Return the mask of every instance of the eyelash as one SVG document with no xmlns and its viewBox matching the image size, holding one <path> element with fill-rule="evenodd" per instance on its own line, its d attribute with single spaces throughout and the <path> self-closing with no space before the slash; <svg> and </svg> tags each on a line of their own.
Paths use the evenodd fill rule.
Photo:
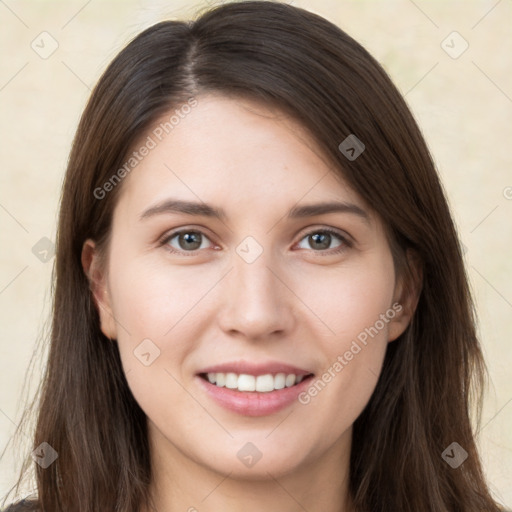
<svg viewBox="0 0 512 512">
<path fill-rule="evenodd" d="M 334 249 L 326 250 L 310 250 L 321 256 L 330 256 L 338 254 L 352 247 L 352 242 L 346 237 L 341 234 L 337 231 L 330 228 L 314 229 L 304 234 L 304 235 L 298 242 L 311 235 L 320 233 L 333 235 L 339 239 L 342 243 L 340 246 Z M 199 234 L 209 239 L 207 235 L 201 231 L 196 229 L 180 229 L 182 230 L 175 231 L 163 237 L 159 243 L 159 246 L 165 246 L 165 249 L 171 253 L 176 254 L 180 254 L 188 256 L 196 255 L 200 249 L 198 249 L 187 251 L 178 250 L 168 245 L 170 240 L 183 233 L 190 233 Z"/>
</svg>

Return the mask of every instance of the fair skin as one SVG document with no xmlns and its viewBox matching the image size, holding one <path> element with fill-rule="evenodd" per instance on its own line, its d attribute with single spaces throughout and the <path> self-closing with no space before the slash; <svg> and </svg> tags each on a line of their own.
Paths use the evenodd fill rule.
<svg viewBox="0 0 512 512">
<path fill-rule="evenodd" d="M 97 304 L 103 333 L 117 343 L 130 390 L 147 416 L 153 475 L 151 490 L 155 509 L 161 512 L 196 511 L 295 512 L 301 510 L 329 512 L 352 512 L 348 481 L 352 426 L 374 391 L 388 343 L 396 339 L 408 326 L 417 297 L 405 296 L 403 282 L 396 278 L 393 261 L 381 222 L 356 193 L 332 171 L 307 133 L 295 122 L 256 102 L 214 95 L 200 95 L 197 104 L 122 182 L 122 191 L 115 208 L 107 260 L 103 265 L 93 240 L 85 242 L 82 259 Z M 282 410 L 255 418 L 225 409 L 204 392 L 196 372 L 207 366 L 240 359 L 250 361 L 278 360 L 307 370 L 319 378 L 347 350 L 360 333 L 374 324 L 396 302 L 403 306 L 307 405 L 296 400 Z M 140 218 L 145 211 L 170 199 L 203 202 L 226 211 L 225 219 L 164 211 Z M 324 213 L 312 217 L 286 218 L 292 207 L 339 200 L 356 205 L 367 213 L 367 219 L 351 211 Z M 235 251 L 247 236 L 253 237 L 264 251 L 250 264 Z M 134 354 L 134 350 L 147 338 L 160 349 L 160 355 L 147 367 Z M 251 468 L 242 463 L 236 453 L 250 441 L 263 455 Z M 181 236 L 168 236 L 180 229 L 201 232 L 194 250 Z M 328 233 L 324 247 L 309 236 L 327 228 L 338 231 L 350 244 Z"/>
</svg>

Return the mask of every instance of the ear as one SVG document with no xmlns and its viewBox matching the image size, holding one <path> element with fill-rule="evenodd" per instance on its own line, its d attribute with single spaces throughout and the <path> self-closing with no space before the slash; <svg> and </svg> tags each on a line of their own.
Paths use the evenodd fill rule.
<svg viewBox="0 0 512 512">
<path fill-rule="evenodd" d="M 422 262 L 417 252 L 412 249 L 407 249 L 406 256 L 406 265 L 408 267 L 397 280 L 393 301 L 393 309 L 396 313 L 394 317 L 390 321 L 388 325 L 388 341 L 390 342 L 395 340 L 405 331 L 411 320 L 416 310 L 422 288 L 423 280 Z"/>
<path fill-rule="evenodd" d="M 117 328 L 111 305 L 111 299 L 106 276 L 106 270 L 101 263 L 101 259 L 95 243 L 89 239 L 84 242 L 81 255 L 81 262 L 85 273 L 89 281 L 90 288 L 100 319 L 100 327 L 104 335 L 111 339 L 117 339 Z"/>
</svg>

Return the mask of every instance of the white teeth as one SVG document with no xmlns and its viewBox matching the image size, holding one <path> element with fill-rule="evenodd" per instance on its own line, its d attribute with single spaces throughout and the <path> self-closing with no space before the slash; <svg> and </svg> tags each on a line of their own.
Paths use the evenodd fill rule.
<svg viewBox="0 0 512 512">
<path fill-rule="evenodd" d="M 226 378 L 225 374 L 221 373 L 216 373 L 215 376 L 215 382 L 218 387 L 224 387 Z"/>
<path fill-rule="evenodd" d="M 252 375 L 244 374 L 239 374 L 231 373 L 208 373 L 207 378 L 209 382 L 219 387 L 226 387 L 230 389 L 235 389 L 242 391 L 270 392 L 275 390 L 279 390 L 285 387 L 290 387 L 301 382 L 304 378 L 304 375 L 298 376 L 290 374 L 279 373 L 275 375 L 269 374 L 261 375 L 256 377 Z"/>
<path fill-rule="evenodd" d="M 237 389 L 240 391 L 255 391 L 257 386 L 256 387 L 256 383 L 257 379 L 253 376 L 245 374 L 241 374 L 238 378 Z"/>
<path fill-rule="evenodd" d="M 286 375 L 283 373 L 278 373 L 274 378 L 274 385 L 275 389 L 282 389 L 285 387 Z"/>
<path fill-rule="evenodd" d="M 286 378 L 285 383 L 286 387 L 290 387 L 294 385 L 295 383 L 296 376 L 292 374 L 290 374 L 286 376 Z"/>
<path fill-rule="evenodd" d="M 255 390 L 259 392 L 269 392 L 274 390 L 274 378 L 271 374 L 262 375 L 258 376 L 255 380 Z M 243 376 L 241 374 L 240 378 L 241 380 Z"/>
<path fill-rule="evenodd" d="M 225 387 L 232 389 L 233 389 L 237 388 L 238 384 L 238 376 L 234 373 L 227 373 L 225 379 Z"/>
</svg>

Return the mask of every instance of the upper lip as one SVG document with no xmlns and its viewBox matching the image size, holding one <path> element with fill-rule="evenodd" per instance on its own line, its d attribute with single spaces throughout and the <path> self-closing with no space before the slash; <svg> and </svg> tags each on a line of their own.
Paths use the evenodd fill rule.
<svg viewBox="0 0 512 512">
<path fill-rule="evenodd" d="M 227 373 L 246 374 L 256 376 L 268 374 L 275 374 L 279 373 L 290 374 L 294 374 L 298 376 L 305 376 L 311 374 L 312 372 L 292 365 L 277 361 L 271 361 L 261 362 L 257 363 L 240 360 L 239 361 L 235 361 L 223 363 L 207 367 L 199 371 L 198 374 L 207 373 Z"/>
</svg>

